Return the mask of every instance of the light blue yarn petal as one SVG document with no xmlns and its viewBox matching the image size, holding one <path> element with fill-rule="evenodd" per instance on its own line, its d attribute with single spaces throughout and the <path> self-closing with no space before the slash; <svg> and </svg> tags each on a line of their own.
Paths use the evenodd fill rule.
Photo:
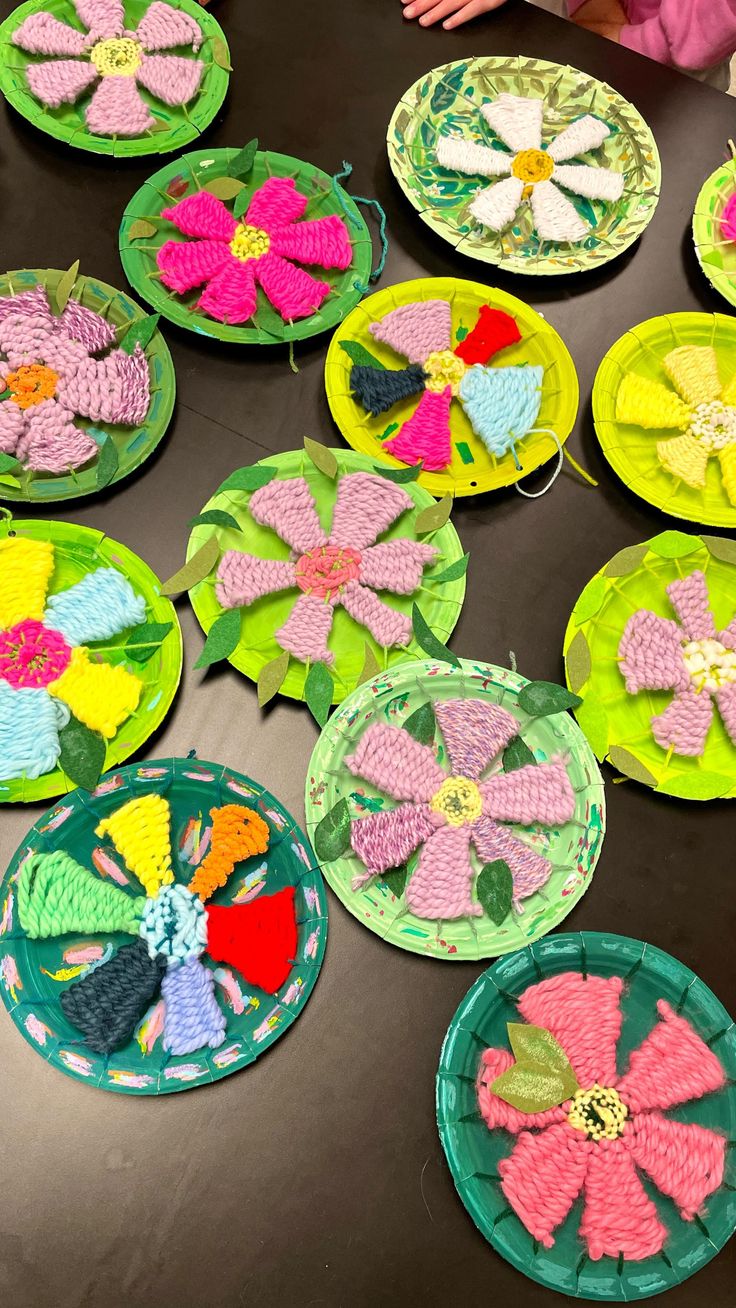
<svg viewBox="0 0 736 1308">
<path fill-rule="evenodd" d="M 67 707 L 51 697 L 45 689 L 33 688 L 15 688 L 6 681 L 0 679 L 0 781 L 23 778 L 34 780 L 56 768 L 60 752 L 59 729 L 67 723 L 70 715 Z"/>
<path fill-rule="evenodd" d="M 100 568 L 88 574 L 79 582 L 49 598 L 44 619 L 46 625 L 59 631 L 74 646 L 111 638 L 131 627 L 144 623 L 146 615 L 145 600 L 135 592 L 129 581 L 114 568 Z"/>
<path fill-rule="evenodd" d="M 542 365 L 528 365 L 501 367 L 490 367 L 475 365 L 466 372 L 459 386 L 459 397 L 473 429 L 492 454 L 502 456 L 534 427 L 541 407 L 541 389 L 544 373 Z"/>
</svg>

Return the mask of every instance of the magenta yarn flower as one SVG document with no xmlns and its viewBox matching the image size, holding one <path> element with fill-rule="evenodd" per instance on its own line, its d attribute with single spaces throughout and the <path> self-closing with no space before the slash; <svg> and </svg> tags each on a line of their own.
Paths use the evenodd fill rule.
<svg viewBox="0 0 736 1308">
<path fill-rule="evenodd" d="M 423 569 L 438 556 L 435 546 L 405 538 L 376 544 L 377 538 L 414 503 L 405 490 L 381 476 L 358 471 L 340 478 L 329 536 L 322 527 L 313 495 L 304 477 L 272 481 L 252 494 L 248 511 L 258 524 L 272 528 L 293 551 L 291 560 L 264 559 L 236 550 L 225 551 L 217 570 L 216 599 L 225 610 L 250 604 L 266 595 L 296 587 L 302 592 L 285 624 L 274 635 L 279 646 L 303 662 L 320 661 L 330 665 L 335 658 L 327 646 L 336 605 L 341 604 L 354 621 L 365 627 L 380 645 L 387 648 L 408 643 L 412 633 L 411 617 L 388 606 L 374 592 L 383 589 L 398 595 L 410 595 L 421 583 Z"/>
<path fill-rule="evenodd" d="M 696 1220 L 706 1198 L 723 1183 L 726 1139 L 710 1129 L 664 1116 L 667 1111 L 721 1089 L 727 1081 L 719 1059 L 688 1022 L 661 998 L 657 1004 L 660 1020 L 631 1055 L 626 1073 L 618 1074 L 616 1052 L 622 1024 L 620 1000 L 624 985 L 623 979 L 571 972 L 555 975 L 527 988 L 517 1002 L 523 1021 L 551 1033 L 568 1058 L 580 1089 L 558 1106 L 527 1114 L 492 1091 L 494 1082 L 516 1064 L 508 1049 L 487 1048 L 482 1055 L 477 1084 L 478 1107 L 489 1130 L 504 1129 L 517 1137 L 513 1150 L 497 1164 L 504 1196 L 533 1238 L 545 1248 L 554 1246 L 553 1232 L 564 1222 L 581 1192 L 584 1200 L 579 1232 L 593 1261 L 605 1256 L 637 1261 L 659 1254 L 669 1234 L 636 1172 L 643 1171 L 661 1193 L 672 1199 L 684 1221 Z M 516 1025 L 520 1048 L 524 1027 Z"/>
<path fill-rule="evenodd" d="M 727 241 L 736 241 L 736 192 L 729 197 L 724 208 L 720 220 L 722 232 Z"/>
<path fill-rule="evenodd" d="M 139 344 L 131 355 L 116 347 L 100 359 L 92 357 L 111 346 L 116 338 L 116 328 L 96 313 L 70 298 L 61 316 L 52 315 L 45 289 L 40 285 L 14 296 L 0 298 L 0 375 L 0 451 L 14 455 L 29 470 L 60 474 L 79 467 L 96 455 L 99 447 L 91 435 L 74 424 L 75 416 L 108 423 L 138 426 L 145 419 L 150 403 L 150 381 L 147 360 Z"/>
<path fill-rule="evenodd" d="M 75 103 L 86 90 L 98 83 L 85 112 L 88 129 L 98 135 L 137 136 L 156 125 L 156 119 L 139 91 L 140 86 L 168 106 L 180 106 L 190 101 L 199 89 L 204 66 L 201 61 L 179 55 L 165 55 L 154 53 L 187 45 L 198 51 L 203 39 L 200 27 L 189 15 L 159 0 L 152 1 L 135 31 L 126 29 L 123 0 L 74 0 L 75 9 L 88 32 L 84 33 L 44 11 L 32 14 L 13 32 L 12 41 L 29 53 L 58 56 L 74 56 L 30 64 L 26 71 L 30 90 L 46 107 L 57 108 L 66 103 Z"/>
<path fill-rule="evenodd" d="M 715 701 L 727 732 L 736 746 L 736 615 L 724 630 L 717 631 L 709 606 L 708 590 L 704 574 L 697 569 L 686 578 L 672 582 L 665 590 L 680 622 L 664 618 L 641 608 L 629 619 L 619 646 L 620 666 L 628 692 L 674 690 L 676 695 L 667 709 L 651 719 L 654 738 L 661 747 L 683 756 L 702 756 L 713 718 L 713 705 Z"/>
<path fill-rule="evenodd" d="M 331 290 L 329 283 L 317 280 L 293 262 L 343 270 L 351 266 L 352 248 L 345 222 L 336 215 L 300 222 L 309 199 L 296 189 L 293 179 L 272 177 L 255 191 L 242 220 L 236 219 L 223 202 L 204 189 L 161 212 L 184 235 L 198 238 L 189 242 L 167 241 L 156 256 L 164 285 L 180 294 L 206 284 L 197 306 L 210 316 L 229 325 L 245 322 L 257 309 L 257 282 L 285 321 L 303 318 L 315 313 Z"/>
<path fill-rule="evenodd" d="M 482 906 L 471 897 L 475 873 L 470 856 L 471 842 L 483 864 L 503 859 L 512 873 L 514 906 L 540 888 L 553 871 L 549 861 L 499 823 L 558 825 L 573 818 L 576 799 L 562 758 L 481 779 L 482 775 L 521 729 L 512 713 L 493 703 L 468 699 L 435 702 L 434 710 L 450 762 L 449 774 L 438 764 L 433 747 L 418 743 L 405 729 L 380 722 L 370 725 L 346 763 L 351 772 L 400 802 L 398 807 L 353 820 L 350 845 L 368 870 L 352 882 L 355 890 L 370 878 L 400 866 L 421 846 L 418 863 L 407 884 L 405 896 L 408 909 L 421 919 L 447 919 L 482 915 Z"/>
</svg>

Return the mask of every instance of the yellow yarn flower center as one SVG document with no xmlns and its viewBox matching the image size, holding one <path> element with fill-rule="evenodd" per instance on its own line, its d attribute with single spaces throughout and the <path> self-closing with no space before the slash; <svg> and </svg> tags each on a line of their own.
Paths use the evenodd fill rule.
<svg viewBox="0 0 736 1308">
<path fill-rule="evenodd" d="M 629 1110 L 615 1089 L 610 1087 L 602 1087 L 597 1083 L 586 1090 L 578 1090 L 572 1100 L 572 1106 L 568 1114 L 568 1122 L 576 1129 L 582 1131 L 591 1139 L 595 1141 L 617 1139 L 622 1135 Z"/>
<path fill-rule="evenodd" d="M 59 378 L 57 373 L 50 368 L 40 364 L 21 365 L 15 372 L 6 375 L 6 384 L 11 393 L 10 397 L 22 410 L 39 404 L 55 395 Z"/>
<path fill-rule="evenodd" d="M 268 252 L 270 245 L 270 238 L 267 232 L 257 227 L 247 224 L 239 224 L 230 243 L 230 251 L 239 261 L 246 262 L 251 259 L 259 258 Z"/>
<path fill-rule="evenodd" d="M 687 642 L 683 647 L 683 658 L 688 672 L 698 692 L 703 690 L 714 692 L 726 684 L 736 682 L 736 650 L 729 649 L 715 638 L 706 638 Z"/>
<path fill-rule="evenodd" d="M 459 385 L 468 368 L 467 364 L 453 352 L 449 350 L 432 352 L 422 366 L 427 375 L 426 388 L 431 391 L 442 393 L 448 385 L 452 388 L 452 394 L 457 395 Z"/>
<path fill-rule="evenodd" d="M 142 56 L 140 43 L 128 37 L 103 39 L 95 44 L 90 51 L 90 58 L 100 76 L 134 76 L 141 64 Z"/>
<path fill-rule="evenodd" d="M 460 826 L 475 821 L 482 813 L 482 798 L 478 787 L 474 781 L 461 776 L 447 777 L 429 803 L 433 811 L 443 815 L 450 826 Z"/>
<path fill-rule="evenodd" d="M 552 176 L 554 169 L 554 162 L 547 153 L 541 150 L 533 149 L 528 149 L 520 152 L 516 155 L 512 163 L 511 173 L 526 184 L 531 185 L 547 180 Z"/>
<path fill-rule="evenodd" d="M 705 447 L 710 452 L 718 451 L 736 439 L 736 408 L 718 400 L 699 404 L 694 410 L 691 423 L 691 432 Z"/>
</svg>

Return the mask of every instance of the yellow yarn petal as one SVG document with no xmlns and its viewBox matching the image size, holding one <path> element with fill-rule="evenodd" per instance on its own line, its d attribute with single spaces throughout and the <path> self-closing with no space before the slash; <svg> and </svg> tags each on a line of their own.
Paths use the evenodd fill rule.
<svg viewBox="0 0 736 1308">
<path fill-rule="evenodd" d="M 54 566 L 54 546 L 50 541 L 29 539 L 21 536 L 12 536 L 0 540 L 0 629 L 10 627 L 24 619 L 42 620 L 47 589 Z"/>
<path fill-rule="evenodd" d="M 663 367 L 679 393 L 687 403 L 693 406 L 720 398 L 722 389 L 718 371 L 718 363 L 716 353 L 712 346 L 699 346 L 685 345 L 670 351 L 663 361 Z"/>
<path fill-rule="evenodd" d="M 95 832 L 98 837 L 109 836 L 124 859 L 127 867 L 140 881 L 149 897 L 155 897 L 162 886 L 174 882 L 170 851 L 170 806 L 165 798 L 154 792 L 129 801 L 99 824 Z"/>
<path fill-rule="evenodd" d="M 673 391 L 659 382 L 651 380 L 634 373 L 627 373 L 619 386 L 616 398 L 616 420 L 645 428 L 657 429 L 686 428 L 691 420 L 691 411 Z"/>
<path fill-rule="evenodd" d="M 706 473 L 708 458 L 708 453 L 703 443 L 690 433 L 663 441 L 657 442 L 657 453 L 660 461 L 667 471 L 694 489 L 703 489 L 706 483 Z"/>
<path fill-rule="evenodd" d="M 722 472 L 723 484 L 731 504 L 736 506 L 736 442 L 732 442 L 718 452 Z"/>
<path fill-rule="evenodd" d="M 89 728 L 100 732 L 108 739 L 114 737 L 119 727 L 137 708 L 142 688 L 141 680 L 122 667 L 90 662 L 89 652 L 84 646 L 73 649 L 70 664 L 60 678 L 48 685 L 48 691 L 67 704 L 73 714 Z"/>
<path fill-rule="evenodd" d="M 734 407 L 736 407 L 736 373 L 723 391 L 721 398 L 724 404 Z"/>
</svg>

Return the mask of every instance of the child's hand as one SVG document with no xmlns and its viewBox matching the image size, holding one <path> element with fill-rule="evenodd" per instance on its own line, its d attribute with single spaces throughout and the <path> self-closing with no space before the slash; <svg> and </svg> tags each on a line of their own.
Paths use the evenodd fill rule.
<svg viewBox="0 0 736 1308">
<path fill-rule="evenodd" d="M 443 27 L 448 30 L 460 25 L 482 14 L 496 9 L 502 6 L 507 0 L 401 0 L 404 5 L 404 17 L 408 19 L 418 18 L 421 26 L 429 26 L 443 19 Z"/>
</svg>

